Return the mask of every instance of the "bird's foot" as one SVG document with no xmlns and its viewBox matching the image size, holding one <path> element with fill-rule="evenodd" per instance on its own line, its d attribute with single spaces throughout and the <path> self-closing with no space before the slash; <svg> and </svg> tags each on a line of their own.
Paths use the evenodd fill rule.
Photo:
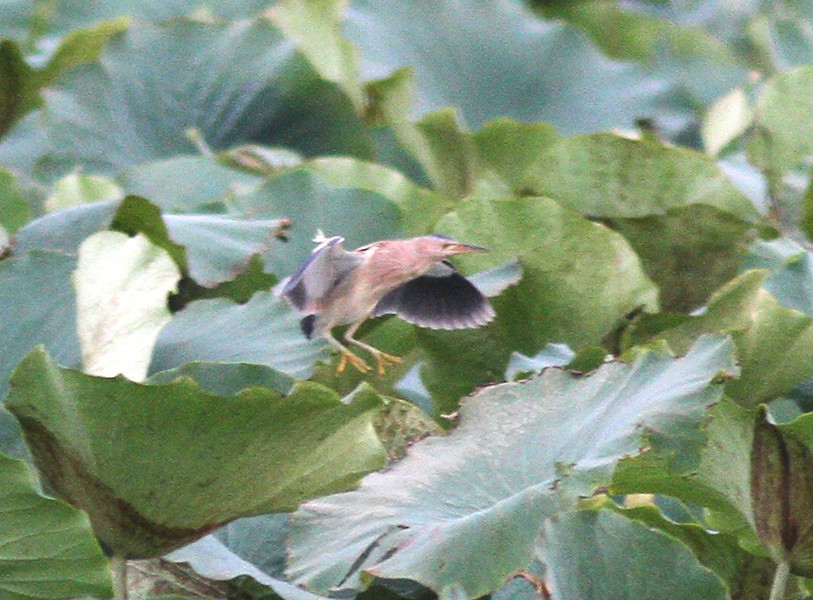
<svg viewBox="0 0 813 600">
<path fill-rule="evenodd" d="M 375 356 L 377 364 L 377 371 L 379 376 L 383 376 L 385 373 L 385 367 L 392 365 L 392 366 L 400 364 L 404 361 L 398 356 L 390 355 L 379 351 L 372 354 Z"/>
<path fill-rule="evenodd" d="M 346 350 L 341 353 L 342 355 L 341 360 L 337 368 L 337 373 L 340 373 L 344 371 L 348 363 L 361 372 L 364 373 L 371 371 L 371 367 L 362 359 L 351 352 Z"/>
</svg>

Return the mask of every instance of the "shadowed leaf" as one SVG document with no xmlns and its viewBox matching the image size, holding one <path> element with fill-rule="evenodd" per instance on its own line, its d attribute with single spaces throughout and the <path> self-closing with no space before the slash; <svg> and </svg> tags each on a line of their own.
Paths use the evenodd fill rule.
<svg viewBox="0 0 813 600">
<path fill-rule="evenodd" d="M 238 517 L 269 512 L 290 511 L 306 498 L 353 487 L 364 473 L 383 466 L 385 457 L 370 420 L 382 403 L 371 390 L 356 395 L 352 404 L 344 404 L 334 392 L 317 384 L 301 383 L 286 397 L 258 386 L 224 398 L 204 392 L 188 378 L 166 385 L 141 385 L 121 378 L 105 379 L 58 367 L 41 348 L 30 354 L 18 367 L 11 380 L 12 392 L 6 406 L 21 422 L 37 466 L 59 495 L 88 512 L 96 534 L 116 553 L 125 557 L 154 557 L 181 546 Z"/>
</svg>

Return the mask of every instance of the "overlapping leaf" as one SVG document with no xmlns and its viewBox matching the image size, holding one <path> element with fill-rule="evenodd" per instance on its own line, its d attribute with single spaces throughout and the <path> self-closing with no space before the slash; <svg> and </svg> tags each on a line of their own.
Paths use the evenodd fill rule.
<svg viewBox="0 0 813 600">
<path fill-rule="evenodd" d="M 414 446 L 404 460 L 389 471 L 365 478 L 360 490 L 311 502 L 302 507 L 294 519 L 290 573 L 315 591 L 359 586 L 362 571 L 386 578 L 410 578 L 441 592 L 458 585 L 464 597 L 477 597 L 496 589 L 511 572 L 525 568 L 533 559 L 533 539 L 542 520 L 558 511 L 561 500 L 556 490 L 584 494 L 607 480 L 620 457 L 641 452 L 643 431 L 651 432 L 647 444 L 671 449 L 676 457 L 692 453 L 693 435 L 707 406 L 720 399 L 722 388 L 711 383 L 718 373 L 733 369 L 730 341 L 716 337 L 705 337 L 682 359 L 671 359 L 648 352 L 633 364 L 607 364 L 588 377 L 578 378 L 566 372 L 552 369 L 523 383 L 502 384 L 481 390 L 463 405 L 460 426 L 446 438 L 431 438 Z"/>
<path fill-rule="evenodd" d="M 263 180 L 258 177 L 223 165 L 212 157 L 191 155 L 171 157 L 167 159 L 135 165 L 119 173 L 119 180 L 123 188 L 127 193 L 148 199 L 166 212 L 196 212 L 207 205 L 226 201 L 229 195 L 240 189 L 247 189 L 260 184 Z"/>
<path fill-rule="evenodd" d="M 173 320 L 164 328 L 158 338 L 150 369 L 151 373 L 180 367 L 186 363 L 197 361 L 244 362 L 268 366 L 294 377 L 306 378 L 312 374 L 315 361 L 324 355 L 323 343 L 307 340 L 300 331 L 299 318 L 285 302 L 270 292 L 257 292 L 246 304 L 237 304 L 227 299 L 198 300 L 188 305 L 174 316 Z"/>
<path fill-rule="evenodd" d="M 55 359 L 68 366 L 79 367 L 81 362 L 80 349 L 76 335 L 75 300 L 70 278 L 75 266 L 75 258 L 59 253 L 40 251 L 35 251 L 0 261 L 0 304 L 3 308 L 0 324 L 0 337 L 3 341 L 3 350 L 0 354 L 0 399 L 5 399 L 8 388 L 7 379 L 18 362 L 37 344 L 43 344 Z"/>
<path fill-rule="evenodd" d="M 47 498 L 38 493 L 35 476 L 26 464 L 0 453 L 0 592 L 7 600 L 29 600 L 33 598 L 73 598 L 86 595 L 109 597 L 112 593 L 108 563 L 92 534 L 86 515 L 61 501 Z"/>
<path fill-rule="evenodd" d="M 30 354 L 16 369 L 7 406 L 21 422 L 38 467 L 59 494 L 88 512 L 96 534 L 117 554 L 124 557 L 153 557 L 201 537 L 220 525 L 241 516 L 291 510 L 304 499 L 352 487 L 364 473 L 383 466 L 385 457 L 370 420 L 381 399 L 369 390 L 357 395 L 352 403 L 344 404 L 334 392 L 316 384 L 299 384 L 288 397 L 258 386 L 224 398 L 204 392 L 192 381 L 184 378 L 167 385 L 142 385 L 121 378 L 105 379 L 58 367 L 41 348 Z"/>
<path fill-rule="evenodd" d="M 632 127 L 636 118 L 649 117 L 672 133 L 685 127 L 691 118 L 680 91 L 672 89 L 668 80 L 651 81 L 642 67 L 613 61 L 600 53 L 580 31 L 559 23 L 536 21 L 525 5 L 509 3 L 480 4 L 462 12 L 456 2 L 448 0 L 419 8 L 408 3 L 384 7 L 378 3 L 356 0 L 348 14 L 344 30 L 361 52 L 362 75 L 369 79 L 387 76 L 398 67 L 411 66 L 416 74 L 417 113 L 421 115 L 451 105 L 459 108 L 466 123 L 475 128 L 496 117 L 507 116 L 522 122 L 545 121 L 567 134 L 621 127 Z"/>
<path fill-rule="evenodd" d="M 291 220 L 290 242 L 267 256 L 270 270 L 283 276 L 291 275 L 301 262 L 309 256 L 314 247 L 312 240 L 318 229 L 329 235 L 339 235 L 345 238 L 347 248 L 351 249 L 379 239 L 396 238 L 403 236 L 401 211 L 395 201 L 375 191 L 370 191 L 364 187 L 331 187 L 318 176 L 303 169 L 298 169 L 272 179 L 262 186 L 250 192 L 233 198 L 233 206 L 236 211 L 257 218 L 273 219 L 283 216 Z"/>
<path fill-rule="evenodd" d="M 363 157 L 369 154 L 369 144 L 349 99 L 335 84 L 322 80 L 307 61 L 283 35 L 265 20 L 237 21 L 227 25 L 202 23 L 180 19 L 160 25 L 136 24 L 109 42 L 99 62 L 71 70 L 46 94 L 45 111 L 53 164 L 80 164 L 100 172 L 112 173 L 134 164 L 192 152 L 195 148 L 187 133 L 191 129 L 198 130 L 205 143 L 216 149 L 249 142 L 290 147 L 306 154 L 333 153 L 349 154 Z"/>
<path fill-rule="evenodd" d="M 609 510 L 564 513 L 554 517 L 545 523 L 540 538 L 540 557 L 546 564 L 551 593 L 559 600 L 579 600 L 587 598 L 612 598 L 620 600 L 656 599 L 665 595 L 671 598 L 690 600 L 723 600 L 730 597 L 723 582 L 701 564 L 688 548 L 677 540 Z M 637 547 L 647 551 L 630 552 Z"/>
<path fill-rule="evenodd" d="M 438 333 L 421 330 L 421 344 L 432 358 L 424 371 L 424 380 L 434 395 L 440 412 L 451 412 L 459 397 L 471 391 L 474 386 L 501 378 L 513 350 L 532 356 L 550 342 L 564 342 L 576 348 L 600 342 L 629 312 L 641 307 L 656 307 L 655 288 L 643 272 L 638 258 L 621 236 L 602 226 L 594 224 L 551 200 L 540 198 L 527 198 L 516 200 L 490 200 L 475 198 L 463 203 L 458 210 L 445 216 L 438 225 L 438 230 L 456 238 L 488 247 L 492 252 L 476 257 L 461 257 L 460 264 L 470 273 L 517 257 L 523 270 L 522 280 L 494 300 L 498 317 L 492 325 L 476 330 Z"/>
</svg>

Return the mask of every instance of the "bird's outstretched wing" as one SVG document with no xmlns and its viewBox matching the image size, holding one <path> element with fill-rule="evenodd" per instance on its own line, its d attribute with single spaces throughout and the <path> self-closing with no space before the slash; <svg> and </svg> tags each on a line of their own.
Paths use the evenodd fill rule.
<svg viewBox="0 0 813 600">
<path fill-rule="evenodd" d="M 344 238 L 338 236 L 327 238 L 323 237 L 316 237 L 319 244 L 291 277 L 285 282 L 279 294 L 284 297 L 299 311 L 303 313 L 312 313 L 318 311 L 322 302 L 332 289 L 360 263 L 362 259 L 343 248 Z"/>
<path fill-rule="evenodd" d="M 455 270 L 451 264 L 444 261 L 430 273 L 407 282 L 389 293 L 380 300 L 374 311 L 373 317 L 392 313 L 413 324 L 434 329 L 444 329 L 448 330 L 480 327 L 491 321 L 496 314 L 487 298 L 469 281 Z"/>
</svg>

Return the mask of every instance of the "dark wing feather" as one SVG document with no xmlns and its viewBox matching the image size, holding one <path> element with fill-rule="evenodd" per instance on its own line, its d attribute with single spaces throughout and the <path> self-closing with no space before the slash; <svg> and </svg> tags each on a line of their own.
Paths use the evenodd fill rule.
<svg viewBox="0 0 813 600">
<path fill-rule="evenodd" d="M 285 282 L 279 294 L 284 297 L 298 310 L 306 313 L 318 310 L 320 304 L 331 290 L 362 260 L 342 247 L 343 238 L 337 236 L 322 242 L 300 266 L 296 272 Z"/>
<path fill-rule="evenodd" d="M 412 280 L 395 289 L 380 300 L 374 311 L 373 316 L 393 313 L 413 324 L 434 329 L 444 329 L 448 330 L 479 327 L 491 321 L 495 314 L 493 309 L 487 298 L 466 278 L 450 268 L 447 273 L 441 276 L 425 275 Z"/>
</svg>

